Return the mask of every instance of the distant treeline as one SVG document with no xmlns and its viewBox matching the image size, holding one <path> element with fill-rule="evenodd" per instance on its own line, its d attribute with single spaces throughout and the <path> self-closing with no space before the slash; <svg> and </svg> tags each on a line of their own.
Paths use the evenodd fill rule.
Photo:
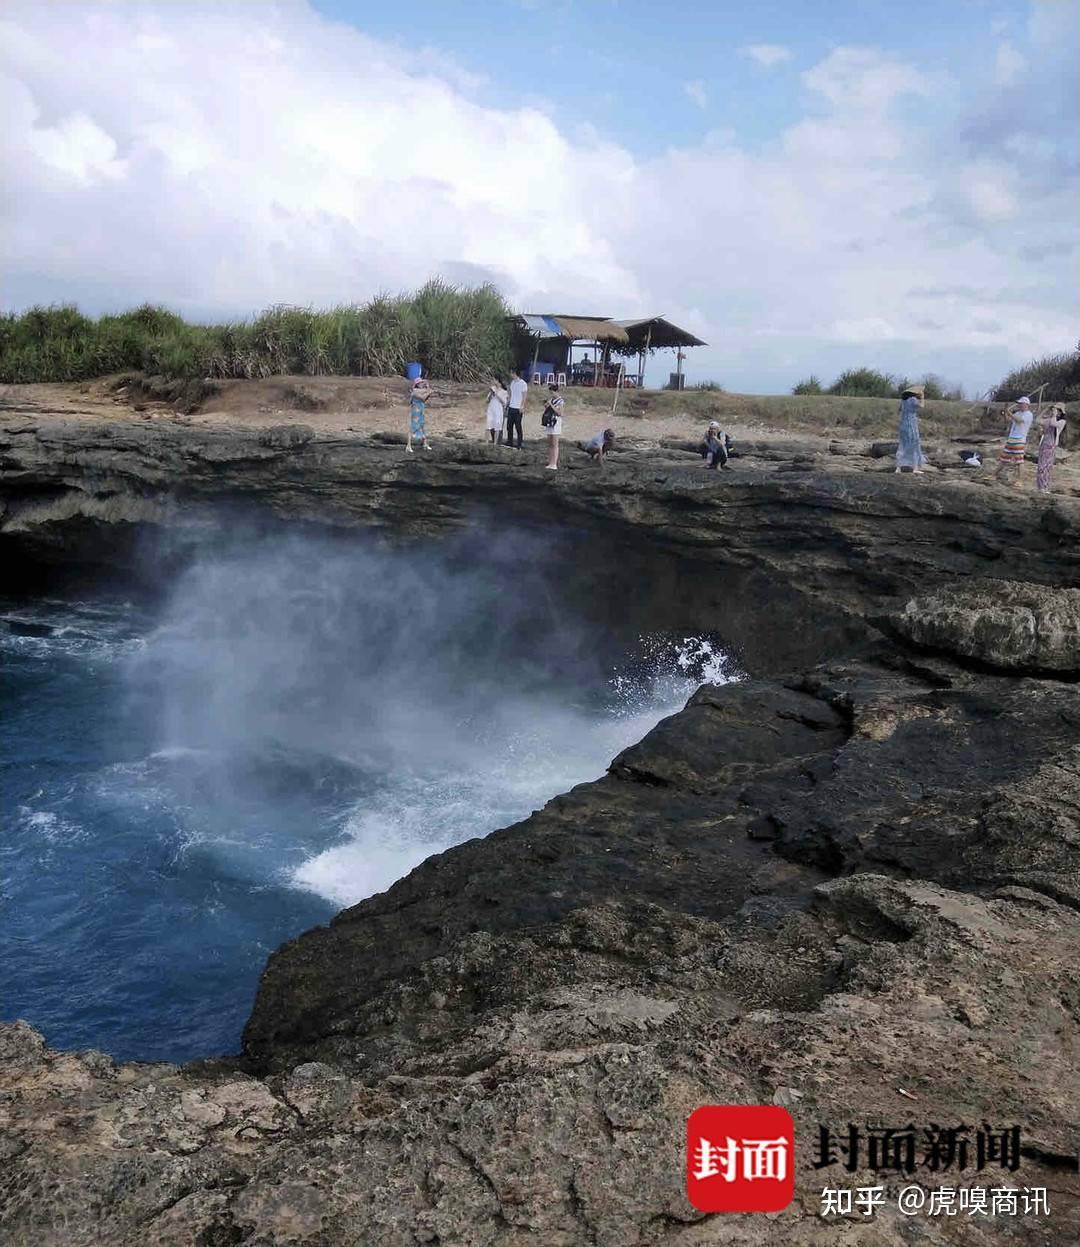
<svg viewBox="0 0 1080 1247">
<path fill-rule="evenodd" d="M 826 387 L 817 377 L 812 375 L 798 382 L 791 390 L 794 395 L 826 395 L 853 397 L 887 398 L 898 397 L 905 387 L 912 384 L 918 384 L 924 387 L 925 397 L 932 400 L 960 400 L 964 398 L 963 388 L 958 385 L 952 385 L 935 374 L 925 374 L 922 378 L 898 377 L 872 368 L 863 367 L 844 370 L 832 384 Z"/>
<path fill-rule="evenodd" d="M 434 279 L 413 294 L 378 296 L 366 303 L 322 311 L 286 306 L 273 307 L 249 321 L 205 325 L 189 323 L 165 308 L 147 305 L 125 313 L 89 319 L 72 306 L 34 307 L 22 314 L 0 316 L 0 383 L 80 381 L 131 370 L 168 378 L 260 378 L 276 375 L 402 375 L 408 362 L 420 362 L 426 375 L 447 380 L 474 381 L 507 371 L 513 360 L 508 306 L 494 286 L 462 289 Z"/>
<path fill-rule="evenodd" d="M 919 378 L 897 377 L 871 368 L 864 367 L 846 370 L 827 388 L 817 377 L 812 375 L 797 383 L 792 390 L 793 395 L 824 395 L 885 398 L 899 397 L 904 387 L 914 382 L 925 387 L 925 398 L 933 400 L 961 400 L 965 397 L 962 387 L 950 384 L 934 374 L 926 374 Z M 1080 400 L 1080 341 L 1075 351 L 1044 356 L 1010 372 L 992 391 L 991 398 L 999 402 L 1010 401 L 1022 395 L 1033 394 L 1045 383 L 1041 396 L 1044 401 L 1070 402 Z"/>
</svg>

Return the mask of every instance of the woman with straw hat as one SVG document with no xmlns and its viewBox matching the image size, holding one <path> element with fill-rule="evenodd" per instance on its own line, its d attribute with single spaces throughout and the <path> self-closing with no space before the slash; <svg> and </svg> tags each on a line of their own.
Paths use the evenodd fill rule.
<svg viewBox="0 0 1080 1247">
<path fill-rule="evenodd" d="M 1055 403 L 1050 405 L 1045 416 L 1039 422 L 1041 432 L 1036 473 L 1036 487 L 1039 492 L 1049 492 L 1051 488 L 1051 478 L 1057 449 L 1066 426 L 1065 411 L 1063 405 Z"/>
<path fill-rule="evenodd" d="M 918 414 L 925 392 L 924 387 L 920 385 L 908 385 L 902 390 L 899 414 L 898 446 L 896 454 L 896 472 L 900 473 L 905 467 L 910 469 L 913 474 L 923 474 L 923 470 L 928 461 L 922 450 Z"/>
<path fill-rule="evenodd" d="M 1017 400 L 1016 406 L 1007 411 L 1010 423 L 1005 443 L 999 456 L 999 466 L 995 475 L 995 479 L 1012 487 L 1019 485 L 1020 469 L 1025 457 L 1027 438 L 1033 419 L 1029 397 L 1023 396 Z"/>
</svg>

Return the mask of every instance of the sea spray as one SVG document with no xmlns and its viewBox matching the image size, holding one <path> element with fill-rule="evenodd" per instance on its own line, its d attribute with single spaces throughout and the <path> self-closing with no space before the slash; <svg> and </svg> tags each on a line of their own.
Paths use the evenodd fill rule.
<svg viewBox="0 0 1080 1247">
<path fill-rule="evenodd" d="M 337 907 L 384 889 L 430 853 L 517 821 L 571 785 L 600 776 L 613 756 L 684 702 L 702 680 L 730 678 L 714 637 L 648 636 L 620 645 L 587 624 L 561 590 L 561 554 L 544 535 L 477 530 L 449 542 L 396 546 L 367 537 L 339 540 L 237 534 L 233 542 L 197 557 L 148 616 L 132 604 L 113 600 L 20 607 L 20 617 L 47 623 L 40 636 L 0 635 L 8 679 L 3 715 L 5 840 L 0 849 L 0 938 L 4 946 L 4 1017 L 25 1016 L 59 1046 L 96 1046 L 124 1058 L 179 1060 L 234 1049 L 265 957 L 285 938 L 330 917 Z"/>
</svg>

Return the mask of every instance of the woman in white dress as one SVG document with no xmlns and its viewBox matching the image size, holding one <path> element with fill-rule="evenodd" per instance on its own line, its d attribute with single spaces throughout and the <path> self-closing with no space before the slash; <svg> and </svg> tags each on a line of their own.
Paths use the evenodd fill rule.
<svg viewBox="0 0 1080 1247">
<path fill-rule="evenodd" d="M 492 378 L 489 387 L 488 399 L 486 411 L 486 428 L 492 445 L 501 440 L 509 395 L 504 386 L 501 378 Z"/>
</svg>

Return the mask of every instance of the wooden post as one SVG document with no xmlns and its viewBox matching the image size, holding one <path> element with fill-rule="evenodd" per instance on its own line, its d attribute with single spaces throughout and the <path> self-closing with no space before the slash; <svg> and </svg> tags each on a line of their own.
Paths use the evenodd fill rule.
<svg viewBox="0 0 1080 1247">
<path fill-rule="evenodd" d="M 620 361 L 611 413 L 611 417 L 615 416 L 620 393 L 623 376 L 625 369 L 625 364 Z"/>
<path fill-rule="evenodd" d="M 651 323 L 647 332 L 647 336 L 644 349 L 640 354 L 639 375 L 638 384 L 640 389 L 644 389 L 645 371 L 645 359 L 651 347 Z"/>
<path fill-rule="evenodd" d="M 528 380 L 528 384 L 532 384 L 533 375 L 535 374 L 538 358 L 540 339 L 540 335 L 536 334 L 536 345 L 533 358 L 532 366 Z"/>
</svg>

